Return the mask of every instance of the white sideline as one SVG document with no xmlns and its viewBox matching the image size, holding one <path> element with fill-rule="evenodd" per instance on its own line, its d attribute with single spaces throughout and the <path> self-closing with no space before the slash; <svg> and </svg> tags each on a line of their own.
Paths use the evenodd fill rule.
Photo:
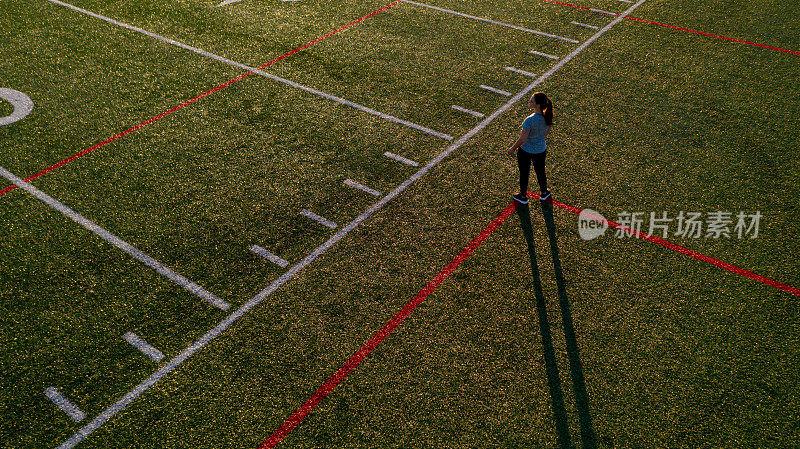
<svg viewBox="0 0 800 449">
<path fill-rule="evenodd" d="M 175 272 L 133 246 L 120 239 L 106 230 L 76 212 L 0 166 L 0 175 L 46 204 L 87 229 L 116 247 L 125 252 L 185 289 L 223 310 L 227 310 L 230 305 L 191 281 Z"/>
<path fill-rule="evenodd" d="M 344 182 L 345 185 L 349 186 L 368 193 L 372 195 L 378 197 L 382 194 L 378 191 L 368 187 L 347 178 Z"/>
<path fill-rule="evenodd" d="M 338 103 L 349 106 L 372 115 L 419 130 L 426 133 L 449 141 L 454 138 L 451 136 L 394 116 L 382 113 L 376 110 L 295 82 L 268 73 L 264 71 L 223 57 L 206 51 L 159 35 L 87 10 L 56 0 L 47 0 L 53 3 L 130 30 L 179 47 L 221 62 L 308 92 Z"/>
<path fill-rule="evenodd" d="M 60 409 L 64 412 L 75 422 L 79 422 L 84 419 L 86 415 L 74 404 L 70 401 L 57 389 L 51 386 L 45 390 L 45 396 L 49 399 Z"/>
<path fill-rule="evenodd" d="M 572 39 L 556 35 L 521 27 L 471 15 L 458 12 L 442 8 L 421 3 L 409 0 L 401 0 L 405 3 L 438 11 L 471 19 L 485 22 L 496 25 L 510 28 L 534 34 L 541 36 L 560 40 L 571 43 L 579 43 L 579 41 Z"/>
<path fill-rule="evenodd" d="M 132 332 L 128 332 L 122 336 L 126 341 L 146 355 L 155 362 L 159 362 L 164 358 L 164 354 L 160 351 Z"/>
<path fill-rule="evenodd" d="M 71 449 L 114 416 L 194 354 L 223 332 L 250 310 L 260 304 L 263 300 L 285 284 L 358 226 L 381 209 L 390 201 L 399 195 L 453 152 L 528 94 L 596 40 L 646 1 L 640 0 L 588 39 L 537 79 L 484 120 L 431 160 L 413 175 L 348 224 L 264 289 L 188 347 L 93 419 L 62 444 L 58 449 Z"/>
<path fill-rule="evenodd" d="M 252 245 L 249 249 L 254 253 L 274 263 L 280 267 L 284 268 L 288 266 L 289 262 L 276 255 L 265 249 L 257 245 Z"/>
</svg>

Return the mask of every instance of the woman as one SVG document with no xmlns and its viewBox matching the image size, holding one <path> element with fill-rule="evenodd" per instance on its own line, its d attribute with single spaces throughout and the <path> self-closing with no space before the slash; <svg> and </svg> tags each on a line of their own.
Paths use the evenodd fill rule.
<svg viewBox="0 0 800 449">
<path fill-rule="evenodd" d="M 545 171 L 546 146 L 545 137 L 549 132 L 552 125 L 553 115 L 553 104 L 543 92 L 535 92 L 529 100 L 529 107 L 536 111 L 524 120 L 519 138 L 506 152 L 512 158 L 516 152 L 520 176 L 520 193 L 513 195 L 513 199 L 522 204 L 528 204 L 527 190 L 529 179 L 531 162 L 532 161 L 541 193 L 540 197 L 541 201 L 551 200 L 551 194 L 547 188 L 547 183 Z"/>
</svg>

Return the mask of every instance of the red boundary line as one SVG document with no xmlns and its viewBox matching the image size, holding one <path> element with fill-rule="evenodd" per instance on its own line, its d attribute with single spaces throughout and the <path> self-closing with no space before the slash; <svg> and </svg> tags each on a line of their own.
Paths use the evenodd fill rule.
<svg viewBox="0 0 800 449">
<path fill-rule="evenodd" d="M 766 285 L 774 287 L 793 295 L 800 296 L 800 288 L 793 287 L 755 273 L 712 257 L 700 253 L 652 235 L 639 231 L 633 230 L 614 221 L 606 219 L 609 226 L 615 229 L 623 231 L 642 239 L 699 260 L 713 265 L 728 271 L 751 279 Z M 560 208 L 576 214 L 580 214 L 582 209 L 553 200 L 552 204 Z M 533 192 L 528 192 L 529 195 L 538 199 L 539 195 Z"/>
<path fill-rule="evenodd" d="M 705 36 L 753 46 L 787 53 L 800 56 L 800 52 L 756 43 L 734 38 L 727 37 L 708 33 L 672 25 L 634 17 L 628 16 L 624 18 L 627 19 L 677 30 Z M 599 12 L 590 8 L 563 2 L 552 0 L 541 0 L 541 1 L 579 9 L 597 12 Z M 618 14 L 614 14 L 613 15 L 618 16 Z"/>
<path fill-rule="evenodd" d="M 23 180 L 28 182 L 57 169 L 102 147 L 134 132 L 196 102 L 253 74 L 253 72 L 247 72 L 241 75 L 215 87 L 168 110 L 158 115 L 136 125 L 65 159 Z M 354 21 L 286 53 L 256 68 L 262 70 L 330 37 L 398 4 L 402 3 L 402 0 L 397 0 Z M 12 184 L 0 191 L 0 197 L 18 187 Z"/>
<path fill-rule="evenodd" d="M 456 257 L 434 278 L 396 315 L 363 346 L 347 360 L 345 364 L 333 375 L 257 449 L 273 449 L 304 420 L 319 403 L 326 397 L 391 333 L 467 258 L 474 252 L 476 248 L 498 228 L 511 214 L 515 208 L 515 203 L 511 203 Z M 651 235 L 630 229 L 612 220 L 606 220 L 610 227 L 635 234 L 640 238 L 746 277 L 795 295 L 800 296 L 800 289 L 786 285 L 776 281 Z M 575 214 L 580 214 L 581 209 L 555 200 L 547 200 L 553 205 Z M 529 196 L 538 199 L 539 195 L 533 192 L 528 192 Z"/>
<path fill-rule="evenodd" d="M 515 209 L 515 204 L 513 203 L 508 206 L 484 229 L 464 249 L 461 253 L 457 256 L 435 277 L 396 315 L 388 322 L 332 376 L 291 416 L 263 443 L 259 447 L 259 449 L 270 449 L 275 447 L 302 422 L 305 417 L 340 383 L 400 324 L 447 278 L 453 273 L 458 266 L 474 252 L 476 248 L 492 234 L 512 213 Z"/>
</svg>

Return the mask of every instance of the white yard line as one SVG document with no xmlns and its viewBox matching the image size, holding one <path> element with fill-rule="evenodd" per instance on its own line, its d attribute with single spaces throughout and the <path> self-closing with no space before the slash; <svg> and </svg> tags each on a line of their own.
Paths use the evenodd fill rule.
<svg viewBox="0 0 800 449">
<path fill-rule="evenodd" d="M 553 55 L 537 51 L 533 50 L 531 50 L 530 53 L 536 55 L 551 59 L 557 60 L 560 59 L 558 56 Z"/>
<path fill-rule="evenodd" d="M 389 152 L 385 152 L 384 155 L 385 156 L 389 158 L 405 164 L 407 165 L 414 166 L 414 167 L 419 166 L 419 163 L 396 154 Z"/>
<path fill-rule="evenodd" d="M 377 197 L 381 196 L 381 192 L 377 191 L 347 178 L 344 182 L 345 185 L 349 186 L 368 193 L 372 195 Z"/>
<path fill-rule="evenodd" d="M 65 397 L 59 390 L 54 387 L 50 387 L 45 390 L 45 396 L 55 404 L 60 409 L 65 413 L 75 422 L 79 422 L 84 419 L 86 415 L 74 404 Z"/>
<path fill-rule="evenodd" d="M 381 209 L 390 201 L 398 196 L 452 153 L 487 126 L 543 82 L 642 4 L 646 1 L 640 0 L 588 39 L 537 79 L 471 130 L 457 140 L 431 160 L 413 175 L 344 227 L 264 289 L 188 347 L 93 419 L 62 444 L 59 449 L 71 449 L 135 400 L 194 354 L 227 329 L 240 318 L 289 281 L 362 223 Z"/>
<path fill-rule="evenodd" d="M 300 213 L 304 216 L 317 222 L 329 228 L 334 229 L 337 227 L 337 224 L 307 209 L 303 209 Z"/>
<path fill-rule="evenodd" d="M 485 22 L 488 23 L 534 34 L 545 37 L 552 38 L 572 43 L 579 43 L 579 41 L 572 39 L 556 35 L 529 29 L 509 24 L 475 16 L 454 11 L 417 2 L 409 0 L 403 0 L 404 3 L 426 8 L 462 17 Z"/>
<path fill-rule="evenodd" d="M 276 255 L 265 249 L 257 245 L 252 245 L 249 249 L 254 253 L 274 263 L 282 268 L 286 268 L 289 264 L 289 262 Z"/>
<path fill-rule="evenodd" d="M 428 134 L 450 141 L 454 137 L 397 117 L 383 113 L 373 109 L 289 80 L 268 73 L 264 71 L 223 57 L 206 51 L 159 35 L 142 29 L 81 8 L 56 0 L 47 0 L 53 3 L 127 29 L 193 52 L 209 58 L 247 71 L 308 92 L 338 103 L 352 107 L 361 111 L 381 118 L 390 121 L 404 125 Z"/>
<path fill-rule="evenodd" d="M 164 358 L 164 354 L 160 351 L 132 332 L 129 332 L 123 335 L 123 337 L 126 341 L 139 350 L 155 362 L 159 362 Z"/>
<path fill-rule="evenodd" d="M 596 30 L 600 28 L 599 27 L 592 25 L 587 24 L 575 21 L 572 21 L 571 24 L 579 26 Z"/>
<path fill-rule="evenodd" d="M 510 96 L 513 95 L 509 92 L 498 89 L 485 85 L 480 85 L 479 87 L 485 90 L 486 90 L 505 96 Z"/>
<path fill-rule="evenodd" d="M 475 111 L 464 108 L 456 105 L 452 105 L 451 108 L 458 111 L 466 113 L 478 118 L 484 118 L 485 114 Z"/>
<path fill-rule="evenodd" d="M 76 212 L 0 166 L 0 175 L 46 204 L 87 229 L 116 247 L 125 252 L 185 289 L 223 310 L 227 310 L 230 305 L 191 281 L 175 272 L 133 246 L 120 239 L 106 230 Z"/>
<path fill-rule="evenodd" d="M 535 78 L 537 75 L 533 73 L 523 70 L 512 67 L 506 67 L 506 70 L 520 74 L 531 77 Z"/>
</svg>

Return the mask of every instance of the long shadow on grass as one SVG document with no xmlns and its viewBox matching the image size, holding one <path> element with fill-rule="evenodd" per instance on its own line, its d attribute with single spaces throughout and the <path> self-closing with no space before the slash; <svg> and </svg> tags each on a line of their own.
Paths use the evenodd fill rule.
<svg viewBox="0 0 800 449">
<path fill-rule="evenodd" d="M 542 289 L 533 236 L 529 206 L 517 204 L 516 211 L 520 218 L 521 225 L 528 247 L 533 276 L 533 283 L 540 329 L 547 376 L 559 445 L 561 449 L 572 449 L 569 431 L 567 414 L 565 408 L 559 373 L 554 350 L 544 295 Z"/>
<path fill-rule="evenodd" d="M 576 408 L 578 412 L 580 425 L 582 448 L 589 448 L 594 449 L 596 446 L 594 429 L 593 428 L 587 391 L 573 322 L 558 250 L 553 213 L 553 208 L 552 204 L 541 202 L 541 206 L 547 229 L 557 286 L 567 351 L 575 399 Z"/>
</svg>

